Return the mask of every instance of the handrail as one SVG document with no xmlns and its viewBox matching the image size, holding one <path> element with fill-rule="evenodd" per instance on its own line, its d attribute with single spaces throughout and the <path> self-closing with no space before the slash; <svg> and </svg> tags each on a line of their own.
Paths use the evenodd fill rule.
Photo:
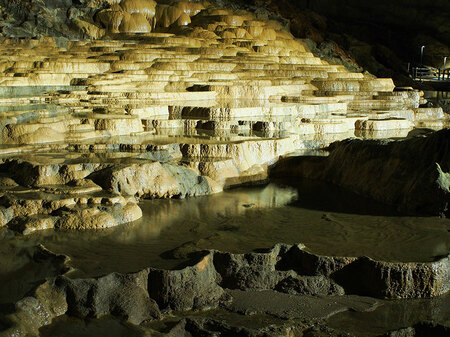
<svg viewBox="0 0 450 337">
<path fill-rule="evenodd" d="M 438 80 L 441 80 L 441 76 L 443 81 L 444 80 L 446 79 L 444 78 L 450 79 L 450 68 L 442 69 L 439 68 L 438 71 Z"/>
<path fill-rule="evenodd" d="M 439 80 L 445 81 L 450 80 L 450 68 L 438 68 L 437 71 L 434 71 L 429 68 L 425 67 L 412 67 L 408 70 L 410 70 L 410 74 L 413 79 L 428 79 Z"/>
</svg>

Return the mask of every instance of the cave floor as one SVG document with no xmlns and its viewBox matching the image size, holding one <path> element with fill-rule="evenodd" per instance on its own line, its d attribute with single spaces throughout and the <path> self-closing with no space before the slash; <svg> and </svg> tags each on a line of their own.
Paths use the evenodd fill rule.
<svg viewBox="0 0 450 337">
<path fill-rule="evenodd" d="M 194 198 L 142 201 L 143 217 L 137 221 L 117 227 L 92 232 L 43 230 L 26 236 L 11 235 L 6 229 L 2 230 L 0 274 L 2 285 L 0 296 L 2 302 L 13 302 L 23 297 L 40 279 L 60 273 L 53 265 L 33 260 L 30 249 L 40 243 L 55 253 L 66 255 L 70 258 L 66 275 L 72 278 L 96 277 L 114 272 L 128 273 L 148 267 L 168 269 L 178 268 L 189 260 L 191 254 L 208 248 L 235 253 L 243 253 L 270 247 L 280 242 L 289 244 L 303 242 L 311 252 L 332 256 L 368 256 L 376 260 L 410 262 L 431 262 L 448 253 L 450 242 L 450 219 L 405 216 L 397 213 L 394 209 L 356 195 L 349 191 L 326 184 L 307 180 L 300 180 L 293 185 L 278 181 L 258 187 L 237 188 L 214 195 Z M 258 331 L 270 325 L 281 331 L 311 332 L 337 336 L 341 333 L 349 333 L 354 336 L 379 336 L 389 331 L 410 327 L 425 321 L 449 325 L 449 295 L 434 299 L 386 300 L 356 296 L 325 296 L 290 295 L 271 291 L 249 291 L 229 290 L 230 300 L 217 309 L 199 312 L 175 312 L 163 320 L 134 326 L 111 317 L 83 320 L 68 316 L 58 317 L 51 325 L 41 328 L 41 336 L 67 336 L 74 332 L 77 336 L 105 335 L 118 336 L 171 335 L 177 326 L 202 320 L 213 321 L 204 329 L 223 331 L 223 326 L 232 327 L 241 326 Z"/>
</svg>

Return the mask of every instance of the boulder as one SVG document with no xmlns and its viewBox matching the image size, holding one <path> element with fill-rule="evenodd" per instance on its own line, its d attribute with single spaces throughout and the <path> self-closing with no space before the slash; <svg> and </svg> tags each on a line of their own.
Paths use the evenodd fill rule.
<svg viewBox="0 0 450 337">
<path fill-rule="evenodd" d="M 184 310 L 203 310 L 209 308 L 213 308 L 218 306 L 220 297 L 223 295 L 223 290 L 218 284 L 218 275 L 214 267 L 213 260 L 213 254 L 210 253 L 202 257 L 198 263 L 180 270 L 163 270 L 151 269 L 149 276 L 149 293 L 152 298 L 156 300 L 161 309 Z"/>
<path fill-rule="evenodd" d="M 148 271 L 144 270 L 136 273 L 126 274 L 113 273 L 96 279 L 71 279 L 64 277 L 59 277 L 55 280 L 55 284 L 59 289 L 63 289 L 66 295 L 68 309 L 68 314 L 83 318 L 88 317 L 99 317 L 112 314 L 134 324 L 139 324 L 143 321 L 160 317 L 160 313 L 157 305 L 155 301 L 149 297 L 147 290 L 147 281 Z"/>
<path fill-rule="evenodd" d="M 207 179 L 203 176 L 201 176 L 193 170 L 173 163 L 148 162 L 141 164 L 121 165 L 110 167 L 94 173 L 88 177 L 104 189 L 125 195 L 129 195 L 144 198 L 164 198 L 178 196 L 190 196 L 211 194 L 211 189 Z"/>
</svg>

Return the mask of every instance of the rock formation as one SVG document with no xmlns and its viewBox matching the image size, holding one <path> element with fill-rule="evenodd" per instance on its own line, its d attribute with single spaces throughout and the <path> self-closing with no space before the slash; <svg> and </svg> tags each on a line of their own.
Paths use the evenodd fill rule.
<svg viewBox="0 0 450 337">
<path fill-rule="evenodd" d="M 151 268 L 130 274 L 113 273 L 96 279 L 72 279 L 62 276 L 50 279 L 40 285 L 28 296 L 16 303 L 15 311 L 4 318 L 10 328 L 4 332 L 4 336 L 23 335 L 36 335 L 40 327 L 49 324 L 57 317 L 65 314 L 81 318 L 92 317 L 97 318 L 107 315 L 113 315 L 134 324 L 159 319 L 173 311 L 204 310 L 220 306 L 231 311 L 241 310 L 265 310 L 259 305 L 252 309 L 252 301 L 244 298 L 249 296 L 270 306 L 270 298 L 285 296 L 272 291 L 290 294 L 280 308 L 289 308 L 292 304 L 310 300 L 308 295 L 341 295 L 332 299 L 341 311 L 350 305 L 357 310 L 371 310 L 355 300 L 343 294 L 363 294 L 381 298 L 433 297 L 446 293 L 449 289 L 449 276 L 450 261 L 449 256 L 433 263 L 418 263 L 403 264 L 379 262 L 365 257 L 326 257 L 309 253 L 302 244 L 291 246 L 280 244 L 265 252 L 242 254 L 233 254 L 214 251 L 205 252 L 198 261 L 180 270 L 158 270 Z M 315 306 L 331 305 L 326 299 Z M 228 328 L 221 326 L 218 330 L 223 334 Z M 273 303 L 272 311 L 276 312 L 278 304 Z M 211 326 L 205 330 L 214 330 Z"/>
<path fill-rule="evenodd" d="M 223 10 L 207 4 L 181 2 L 160 5 L 152 1 L 127 1 L 123 0 L 99 11 L 95 17 L 97 27 L 115 40 L 69 42 L 66 48 L 58 47 L 51 38 L 18 40 L 6 39 L 2 42 L 3 58 L 0 90 L 3 98 L 2 141 L 5 145 L 1 168 L 10 181 L 3 187 L 2 222 L 23 232 L 46 228 L 104 228 L 139 218 L 138 198 L 180 197 L 211 194 L 236 185 L 267 180 L 267 167 L 281 156 L 300 149 L 316 149 L 355 133 L 364 137 L 384 137 L 401 132 L 405 134 L 415 126 L 441 128 L 447 125 L 449 118 L 439 109 L 418 108 L 423 101 L 420 91 L 394 90 L 393 81 L 347 71 L 343 66 L 331 65 L 312 55 L 304 44 L 295 39 L 276 22 L 259 20 L 249 12 Z M 39 221 L 26 225 L 17 217 L 39 214 Z M 29 154 L 37 151 L 41 154 L 32 159 Z M 19 110 L 13 106 L 19 102 L 23 103 Z M 57 159 L 49 152 L 59 152 Z"/>
<path fill-rule="evenodd" d="M 441 108 L 427 107 L 423 92 L 408 87 L 396 88 L 392 80 L 350 70 L 343 65 L 332 64 L 312 54 L 307 42 L 295 38 L 280 21 L 271 20 L 263 13 L 222 7 L 204 1 L 96 0 L 64 1 L 58 8 L 49 0 L 0 2 L 3 14 L 0 63 L 0 238 L 7 257 L 20 258 L 20 269 L 0 265 L 0 281 L 13 290 L 1 310 L 0 331 L 5 336 L 49 334 L 60 325 L 91 321 L 95 324 L 116 324 L 137 334 L 266 336 L 301 334 L 307 336 L 343 336 L 345 329 L 334 329 L 326 320 L 348 310 L 363 313 L 396 303 L 395 299 L 428 301 L 429 307 L 445 308 L 449 286 L 449 256 L 435 253 L 424 262 L 381 261 L 364 256 L 327 256 L 314 253 L 302 245 L 277 244 L 273 248 L 243 253 L 220 251 L 188 242 L 172 247 L 146 249 L 145 253 L 184 263 L 176 268 L 157 268 L 149 263 L 132 272 L 104 272 L 100 265 L 96 277 L 76 277 L 57 235 L 107 235 L 112 227 L 123 228 L 145 216 L 156 200 L 206 196 L 234 187 L 266 183 L 271 177 L 305 177 L 324 180 L 397 207 L 403 212 L 417 212 L 428 215 L 448 215 L 449 187 L 448 129 L 450 118 Z M 448 327 L 436 312 L 429 319 L 436 325 L 424 323 L 426 315 L 388 332 L 391 336 L 448 332 Z M 32 243 L 49 232 L 55 234 L 56 254 Z M 156 215 L 146 226 L 158 233 L 167 219 Z M 221 232 L 236 230 L 236 224 L 224 222 L 219 225 Z M 293 192 L 282 202 L 273 197 L 272 206 L 289 203 Z M 250 202 L 238 206 L 240 212 L 253 206 Z M 412 133 L 425 133 L 442 130 L 425 136 L 412 137 Z M 435 250 L 449 252 L 446 245 Z M 316 152 L 321 157 L 304 156 Z"/>
<path fill-rule="evenodd" d="M 242 7 L 264 10 L 288 21 L 292 33 L 297 37 L 306 39 L 314 53 L 333 62 L 346 65 L 349 69 L 363 69 L 381 77 L 392 77 L 397 85 L 409 85 L 413 83 L 408 75 L 408 63 L 417 65 L 421 63 L 421 46 L 426 46 L 422 57 L 424 64 L 438 68 L 444 66 L 444 57 L 448 55 L 450 50 L 448 15 L 450 5 L 445 1 L 424 2 L 420 1 L 398 1 L 394 2 L 382 0 L 375 2 L 319 0 L 314 1 L 304 0 L 259 1 L 245 2 L 237 0 L 234 3 Z"/>
<path fill-rule="evenodd" d="M 369 196 L 384 203 L 396 206 L 400 211 L 430 215 L 449 216 L 450 192 L 449 188 L 450 180 L 449 172 L 450 166 L 449 148 L 450 134 L 448 128 L 425 136 L 419 136 L 402 140 L 369 140 L 350 139 L 334 143 L 329 148 L 331 154 L 327 157 L 293 157 L 280 160 L 272 172 L 274 176 L 306 177 L 306 178 L 323 180 L 352 190 L 359 194 Z"/>
</svg>

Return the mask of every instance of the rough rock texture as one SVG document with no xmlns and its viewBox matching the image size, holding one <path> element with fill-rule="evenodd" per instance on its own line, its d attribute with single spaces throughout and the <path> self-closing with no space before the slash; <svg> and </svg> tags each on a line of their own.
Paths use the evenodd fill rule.
<svg viewBox="0 0 450 337">
<path fill-rule="evenodd" d="M 67 308 L 67 314 L 78 317 L 100 317 L 109 314 L 113 314 L 126 320 L 134 324 L 139 324 L 145 320 L 160 318 L 160 313 L 156 302 L 149 297 L 147 290 L 147 285 L 148 271 L 145 270 L 134 274 L 129 274 L 123 275 L 115 273 L 96 279 L 77 279 L 73 280 L 65 277 L 60 277 L 54 280 L 55 286 L 66 294 Z"/>
<path fill-rule="evenodd" d="M 299 265 L 297 269 L 292 269 L 292 265 L 288 267 L 285 263 L 294 248 L 289 249 L 285 246 L 277 246 L 269 253 L 255 253 L 245 254 L 215 253 L 214 259 L 216 267 L 222 278 L 221 283 L 223 287 L 231 289 L 252 290 L 275 289 L 289 293 L 312 294 L 343 294 L 345 291 L 331 280 L 318 273 L 311 273 L 310 276 L 305 276 L 304 272 Z"/>
<path fill-rule="evenodd" d="M 142 217 L 142 212 L 134 197 L 123 197 L 117 194 L 111 194 L 98 192 L 98 186 L 91 183 L 80 183 L 81 189 L 77 191 L 73 186 L 59 185 L 48 185 L 44 188 L 27 189 L 23 187 L 18 187 L 3 190 L 0 200 L 0 225 L 5 225 L 14 230 L 28 235 L 34 231 L 51 228 L 64 229 L 91 229 L 106 228 L 133 221 Z M 94 191 L 90 190 L 94 186 Z"/>
<path fill-rule="evenodd" d="M 189 266 L 181 270 L 151 270 L 149 276 L 149 292 L 151 297 L 154 298 L 160 307 L 165 310 L 171 309 L 180 311 L 187 310 L 202 310 L 215 307 L 219 304 L 219 300 L 223 293 L 223 289 L 216 283 L 219 276 L 214 267 L 213 262 L 213 253 L 209 253 L 193 266 Z"/>
<path fill-rule="evenodd" d="M 435 324 L 428 322 L 424 322 L 418 324 L 414 326 L 389 332 L 379 337 L 422 337 L 431 336 L 442 337 L 446 336 L 450 333 L 450 329 L 448 326 L 444 326 L 439 324 Z"/>
<path fill-rule="evenodd" d="M 2 26 L 2 32 L 4 36 L 18 37 L 31 36 L 54 36 L 70 38 L 80 38 L 84 36 L 89 36 L 89 28 L 92 23 L 82 19 L 93 16 L 98 9 L 102 7 L 102 2 L 88 0 L 77 1 L 67 0 L 56 3 L 50 0 L 34 1 L 1 1 L 0 6 L 3 19 Z"/>
<path fill-rule="evenodd" d="M 304 177 L 323 180 L 350 189 L 359 194 L 371 197 L 382 202 L 396 206 L 403 212 L 445 216 L 449 216 L 450 187 L 450 158 L 449 153 L 450 129 L 445 129 L 434 133 L 402 140 L 369 140 L 351 139 L 334 143 L 329 148 L 331 154 L 327 157 L 297 157 L 287 158 L 279 162 L 272 170 L 272 176 L 281 176 Z"/>
<path fill-rule="evenodd" d="M 391 263 L 374 261 L 366 257 L 356 258 L 318 256 L 306 251 L 304 245 L 290 245 L 278 244 L 268 251 L 243 254 L 233 254 L 214 251 L 207 252 L 193 264 L 179 270 L 169 270 L 145 269 L 137 273 L 125 274 L 113 273 L 102 277 L 90 279 L 72 279 L 62 276 L 51 278 L 39 286 L 28 296 L 17 302 L 15 311 L 2 319 L 10 328 L 2 333 L 7 337 L 16 334 L 36 334 L 40 326 L 49 325 L 54 318 L 65 314 L 83 318 L 112 315 L 136 324 L 161 317 L 161 312 L 196 310 L 205 310 L 223 305 L 236 311 L 240 307 L 257 312 L 264 310 L 259 302 L 268 303 L 276 297 L 286 297 L 282 302 L 290 302 L 288 306 L 297 306 L 296 301 L 305 301 L 298 298 L 292 299 L 292 295 L 339 295 L 348 294 L 359 294 L 381 297 L 395 298 L 432 297 L 444 294 L 450 289 L 449 275 L 450 261 L 449 256 L 433 263 Z M 296 310 L 288 311 L 274 304 L 272 311 L 283 317 L 302 315 L 303 309 L 296 314 Z M 339 305 L 325 313 L 320 305 L 316 309 L 326 316 L 344 309 Z M 359 305 L 350 298 L 344 297 L 337 302 L 348 306 Z M 277 295 L 273 290 L 281 291 L 290 295 Z M 310 312 L 310 319 L 318 316 Z M 315 306 L 311 303 L 302 305 Z"/>
<path fill-rule="evenodd" d="M 280 321 L 265 326 L 257 327 L 249 327 L 241 326 L 233 322 L 229 322 L 220 319 L 197 317 L 190 317 L 185 319 L 180 320 L 176 326 L 169 331 L 168 336 L 183 337 L 187 335 L 198 336 L 231 336 L 254 337 L 281 336 L 289 336 L 302 334 L 302 336 L 317 336 L 317 333 L 323 333 L 323 336 L 345 336 L 324 325 L 310 324 L 303 322 L 281 324 Z M 271 319 L 270 314 L 265 317 L 268 323 Z M 246 324 L 250 326 L 252 324 Z"/>
<path fill-rule="evenodd" d="M 100 317 L 108 314 L 112 314 L 137 325 L 144 320 L 160 318 L 160 312 L 154 300 L 150 299 L 146 290 L 148 271 L 142 271 L 137 273 L 124 275 L 112 274 L 96 279 L 80 279 L 74 280 L 61 276 L 47 281 L 38 287 L 31 296 L 25 298 L 16 303 L 16 312 L 6 317 L 8 324 L 12 326 L 10 330 L 3 332 L 4 335 L 29 334 L 37 335 L 39 327 L 48 324 L 56 317 L 66 313 L 79 317 Z"/>
<path fill-rule="evenodd" d="M 183 197 L 187 196 L 204 195 L 213 193 L 205 176 L 198 175 L 194 170 L 173 164 L 154 162 L 140 165 L 137 164 L 124 167 L 113 167 L 95 173 L 89 177 L 106 190 L 125 195 L 131 195 L 144 198 L 162 198 L 166 197 L 179 196 Z"/>
<path fill-rule="evenodd" d="M 69 272 L 72 268 L 68 266 L 70 259 L 68 256 L 51 252 L 42 245 L 20 248 L 20 258 L 11 259 L 2 265 L 3 272 L 0 276 L 0 281 L 4 290 L 9 289 L 1 292 L 0 299 L 1 303 L 9 303 L 14 302 L 23 297 L 31 289 L 42 282 L 46 277 L 52 277 Z M 1 253 L 8 257 L 10 250 L 15 248 L 4 245 Z"/>
<path fill-rule="evenodd" d="M 449 257 L 444 258 L 432 264 L 379 262 L 366 257 L 358 260 L 333 274 L 333 277 L 338 284 L 343 284 L 346 292 L 364 294 L 375 297 L 398 298 L 430 297 L 446 293 L 450 288 L 448 276 L 448 266 L 450 261 Z"/>
</svg>

